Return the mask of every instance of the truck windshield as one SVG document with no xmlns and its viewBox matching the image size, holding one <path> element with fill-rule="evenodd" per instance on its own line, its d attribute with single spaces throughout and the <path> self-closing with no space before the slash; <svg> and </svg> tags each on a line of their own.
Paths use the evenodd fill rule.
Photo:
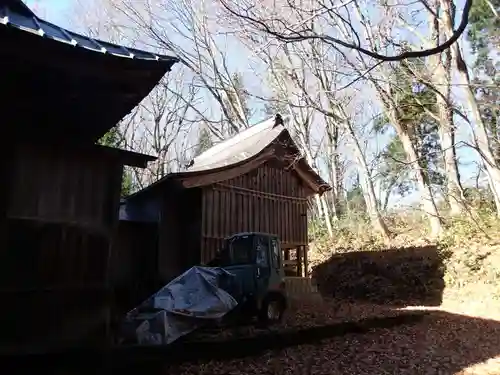
<svg viewBox="0 0 500 375">
<path fill-rule="evenodd" d="M 253 241 L 253 237 L 249 236 L 244 236 L 238 237 L 230 240 L 231 264 L 246 264 L 253 263 L 252 255 Z"/>
</svg>

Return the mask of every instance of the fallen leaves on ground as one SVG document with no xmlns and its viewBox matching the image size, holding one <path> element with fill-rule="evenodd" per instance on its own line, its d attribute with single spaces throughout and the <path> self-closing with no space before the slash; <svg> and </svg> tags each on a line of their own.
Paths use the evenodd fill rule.
<svg viewBox="0 0 500 375">
<path fill-rule="evenodd" d="M 313 344 L 301 345 L 280 350 L 270 350 L 261 356 L 230 360 L 189 363 L 164 368 L 165 373 L 174 375 L 181 374 L 295 374 L 436 374 L 477 375 L 500 374 L 500 321 L 456 314 L 441 308 L 428 309 L 428 314 L 420 322 L 391 328 L 377 328 L 363 334 L 354 333 L 333 337 Z M 294 328 L 304 328 L 326 325 L 367 318 L 395 316 L 406 312 L 394 308 L 365 304 L 348 303 L 333 300 L 322 303 L 304 303 L 295 305 L 282 325 L 270 329 L 276 331 Z M 225 338 L 233 335 L 248 336 L 256 333 L 255 327 L 242 327 L 224 332 Z"/>
</svg>

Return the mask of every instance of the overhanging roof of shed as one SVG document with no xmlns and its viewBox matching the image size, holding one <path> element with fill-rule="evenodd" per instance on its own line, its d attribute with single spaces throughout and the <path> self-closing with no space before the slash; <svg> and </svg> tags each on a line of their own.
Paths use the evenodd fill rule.
<svg viewBox="0 0 500 375">
<path fill-rule="evenodd" d="M 24 153 L 29 152 L 32 150 L 38 150 L 45 154 L 58 154 L 56 155 L 78 154 L 93 157 L 109 159 L 113 159 L 118 163 L 124 165 L 141 168 L 147 168 L 147 163 L 157 159 L 157 157 L 136 152 L 95 144 L 80 144 L 49 142 L 38 143 L 21 141 L 16 143 L 14 150 Z"/>
<path fill-rule="evenodd" d="M 241 164 L 254 160 L 261 155 L 264 156 L 267 150 L 273 149 L 271 153 L 267 153 L 265 158 L 261 158 L 263 162 L 272 157 L 276 157 L 275 150 L 281 148 L 285 150 L 280 157 L 284 157 L 290 163 L 290 167 L 295 170 L 301 179 L 310 187 L 313 192 L 321 194 L 331 188 L 309 165 L 301 155 L 300 151 L 294 142 L 286 127 L 290 121 L 290 117 L 283 117 L 283 125 L 277 125 L 274 117 L 255 125 L 216 145 L 202 153 L 193 160 L 190 166 L 185 173 L 194 173 L 198 174 L 203 173 L 209 174 L 221 169 L 238 167 Z"/>
<path fill-rule="evenodd" d="M 314 193 L 321 194 L 331 188 L 313 169 L 303 158 L 285 126 L 281 125 L 274 126 L 276 121 L 272 118 L 255 125 L 216 145 L 201 154 L 193 160 L 192 165 L 187 171 L 170 174 L 142 190 L 133 194 L 125 199 L 131 199 L 156 189 L 169 181 L 177 180 L 186 185 L 186 181 L 192 180 L 217 182 L 209 177 L 230 170 L 234 170 L 236 175 L 246 173 L 244 166 L 252 168 L 267 161 L 274 157 L 282 157 L 289 162 L 290 166 Z M 282 148 L 292 152 L 280 152 L 281 155 L 277 155 L 276 150 Z M 187 185 L 190 186 L 203 186 L 204 182 L 195 182 L 199 185 Z M 289 118 L 284 118 L 284 125 L 288 122 Z"/>
<path fill-rule="evenodd" d="M 50 138 L 57 136 L 87 142 L 93 142 L 114 126 L 125 116 L 146 96 L 178 59 L 173 56 L 164 56 L 153 53 L 125 47 L 83 36 L 60 27 L 39 18 L 19 0 L 0 0 L 0 57 L 3 63 L 4 73 L 0 86 L 2 114 L 3 118 L 1 131 L 16 131 L 25 132 L 27 128 L 37 137 L 46 136 Z"/>
</svg>

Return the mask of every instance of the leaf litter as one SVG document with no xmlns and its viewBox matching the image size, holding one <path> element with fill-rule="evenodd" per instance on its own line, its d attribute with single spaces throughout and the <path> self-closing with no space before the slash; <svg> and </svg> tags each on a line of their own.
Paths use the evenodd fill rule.
<svg viewBox="0 0 500 375">
<path fill-rule="evenodd" d="M 304 329 L 358 320 L 377 318 L 390 318 L 416 311 L 423 311 L 427 313 L 419 322 L 388 327 L 376 328 L 363 333 L 354 332 L 321 340 L 317 342 L 294 346 L 278 350 L 267 350 L 263 355 L 225 360 L 213 360 L 164 366 L 162 373 L 175 374 L 271 374 L 275 375 L 310 374 L 324 375 L 339 374 L 434 374 L 481 375 L 500 374 L 500 319 L 500 315 L 493 317 L 468 316 L 461 314 L 463 306 L 444 302 L 443 307 L 435 308 L 416 307 L 405 309 L 370 304 L 350 303 L 343 301 L 328 300 L 321 303 L 296 303 L 287 314 L 283 324 L 269 328 L 267 332 L 277 332 L 293 329 Z M 219 339 L 249 337 L 263 332 L 252 325 L 224 330 L 213 334 Z"/>
</svg>

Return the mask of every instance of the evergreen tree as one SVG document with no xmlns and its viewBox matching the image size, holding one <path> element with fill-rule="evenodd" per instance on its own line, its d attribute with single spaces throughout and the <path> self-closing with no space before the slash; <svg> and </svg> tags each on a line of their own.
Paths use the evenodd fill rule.
<svg viewBox="0 0 500 375">
<path fill-rule="evenodd" d="M 274 116 L 278 113 L 282 115 L 283 116 L 287 115 L 289 111 L 289 109 L 286 103 L 286 98 L 283 98 L 283 95 L 278 94 L 271 98 L 271 100 L 265 103 L 264 106 L 264 112 L 266 116 L 266 117 L 270 117 Z"/>
<path fill-rule="evenodd" d="M 227 127 L 227 132 L 230 136 L 239 132 L 241 128 L 247 127 L 251 112 L 249 106 L 249 95 L 245 89 L 242 75 L 238 73 L 234 73 L 231 78 L 232 83 L 232 87 L 226 89 L 226 97 L 224 100 L 224 104 L 229 116 L 229 123 Z"/>
<path fill-rule="evenodd" d="M 209 131 L 206 127 L 202 127 L 198 135 L 198 140 L 197 144 L 195 148 L 193 157 L 196 157 L 213 146 L 213 143 L 211 135 Z"/>
<path fill-rule="evenodd" d="M 276 88 L 276 83 L 272 75 L 268 75 L 266 79 L 268 86 L 273 90 L 273 94 L 270 100 L 265 103 L 263 111 L 266 117 L 270 117 L 274 116 L 278 113 L 284 116 L 289 114 L 288 99 L 285 93 L 281 90 Z"/>
<path fill-rule="evenodd" d="M 415 183 L 408 177 L 412 169 L 409 162 L 418 162 L 423 171 L 429 184 L 441 187 L 444 183 L 444 175 L 442 170 L 441 149 L 438 130 L 439 124 L 428 112 L 437 113 L 435 92 L 416 80 L 412 79 L 403 62 L 394 69 L 392 82 L 398 82 L 397 103 L 399 122 L 404 125 L 417 150 L 418 161 L 408 161 L 401 141 L 397 135 L 393 134 L 389 142 L 379 156 L 381 160 L 381 165 L 379 172 L 383 180 L 383 186 L 388 192 L 384 205 L 386 209 L 390 192 L 396 189 L 399 195 L 404 196 L 408 194 L 416 188 Z M 383 115 L 374 122 L 374 130 L 380 134 L 388 134 L 390 123 L 389 119 Z M 414 60 L 412 68 L 419 69 L 424 63 L 420 60 Z"/>
<path fill-rule="evenodd" d="M 354 213 L 359 213 L 364 214 L 367 210 L 367 205 L 364 196 L 362 187 L 360 181 L 360 177 L 357 173 L 355 179 L 351 188 L 347 190 L 346 195 L 346 202 L 348 211 Z"/>
</svg>

